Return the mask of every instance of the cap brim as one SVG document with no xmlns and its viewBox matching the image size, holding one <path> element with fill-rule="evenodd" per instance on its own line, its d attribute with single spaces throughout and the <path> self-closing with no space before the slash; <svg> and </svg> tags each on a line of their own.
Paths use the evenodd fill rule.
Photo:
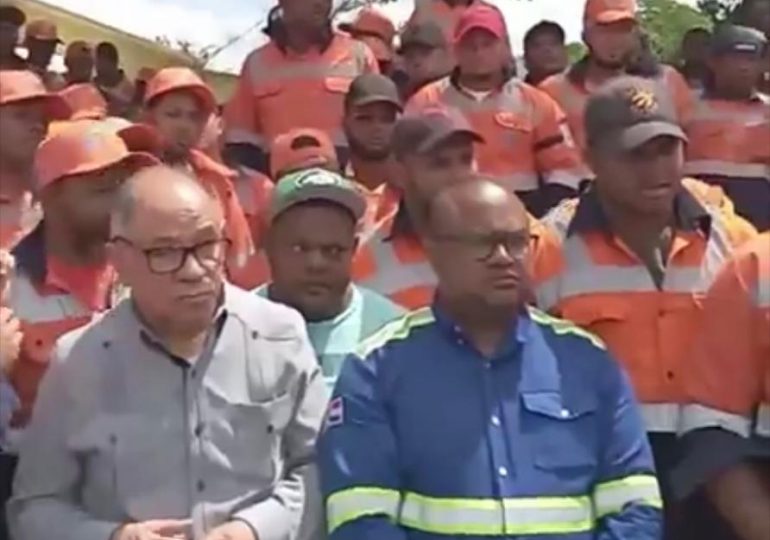
<svg viewBox="0 0 770 540">
<path fill-rule="evenodd" d="M 172 92 L 189 92 L 197 96 L 203 105 L 207 114 L 211 114 L 217 110 L 218 104 L 214 95 L 206 86 L 201 86 L 197 84 L 190 84 L 188 85 L 183 85 L 175 86 L 159 92 L 154 95 L 145 98 L 145 105 L 148 105 L 152 102 Z"/>
<path fill-rule="evenodd" d="M 681 140 L 687 142 L 687 137 L 681 127 L 675 124 L 663 121 L 651 121 L 633 126 L 623 130 L 618 139 L 618 145 L 623 150 L 633 150 L 639 147 L 653 139 L 660 137 L 673 137 Z"/>
<path fill-rule="evenodd" d="M 72 113 L 72 109 L 64 98 L 57 94 L 51 93 L 42 93 L 30 94 L 4 102 L 3 104 L 41 102 L 45 105 L 45 112 L 47 119 L 51 122 L 70 120 Z"/>
<path fill-rule="evenodd" d="M 363 106 L 375 103 L 387 103 L 396 107 L 399 111 L 403 111 L 403 106 L 400 100 L 396 97 L 383 95 L 371 94 L 373 95 L 363 96 L 359 99 L 353 101 L 352 106 Z"/>
<path fill-rule="evenodd" d="M 475 30 L 483 30 L 494 36 L 498 39 L 504 39 L 505 35 L 499 32 L 494 31 L 494 30 L 487 26 L 482 24 L 473 24 L 463 29 L 460 33 L 459 33 L 454 36 L 455 43 L 459 43 L 461 41 L 471 32 Z"/>
<path fill-rule="evenodd" d="M 366 208 L 366 201 L 362 195 L 350 189 L 326 185 L 323 186 L 308 186 L 293 195 L 281 204 L 274 207 L 271 213 L 271 221 L 292 207 L 302 203 L 314 200 L 321 200 L 330 202 L 338 205 L 350 211 L 357 222 L 364 216 Z"/>
<path fill-rule="evenodd" d="M 338 25 L 338 29 L 343 32 L 345 32 L 351 34 L 355 32 L 355 28 L 353 24 L 349 22 L 345 23 L 342 23 Z"/>
<path fill-rule="evenodd" d="M 609 10 L 597 15 L 593 20 L 594 23 L 599 24 L 612 24 L 620 22 L 636 22 L 636 17 L 633 12 L 626 10 Z"/>
<path fill-rule="evenodd" d="M 439 147 L 450 139 L 457 136 L 466 136 L 472 139 L 473 142 L 480 143 L 485 143 L 485 139 L 477 132 L 471 129 L 463 128 L 457 128 L 436 133 L 422 142 L 417 149 L 417 152 L 422 154 L 430 152 Z"/>
<path fill-rule="evenodd" d="M 161 137 L 155 129 L 145 124 L 132 124 L 116 131 L 116 134 L 123 140 L 130 152 L 145 153 L 153 155 L 159 154 L 162 150 L 163 146 Z"/>
</svg>

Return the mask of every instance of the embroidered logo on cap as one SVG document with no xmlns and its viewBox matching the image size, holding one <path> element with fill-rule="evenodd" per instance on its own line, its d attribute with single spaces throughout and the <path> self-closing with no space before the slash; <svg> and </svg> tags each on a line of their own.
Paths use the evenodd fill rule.
<svg viewBox="0 0 770 540">
<path fill-rule="evenodd" d="M 645 114 L 650 114 L 655 112 L 658 108 L 658 101 L 655 95 L 652 91 L 639 88 L 634 88 L 628 91 L 628 98 L 631 105 L 636 111 Z"/>
</svg>

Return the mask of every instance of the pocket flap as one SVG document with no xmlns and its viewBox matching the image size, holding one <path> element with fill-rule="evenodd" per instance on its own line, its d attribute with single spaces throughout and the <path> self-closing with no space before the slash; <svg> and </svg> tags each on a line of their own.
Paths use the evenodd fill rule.
<svg viewBox="0 0 770 540">
<path fill-rule="evenodd" d="M 253 94 L 255 98 L 260 99 L 269 97 L 277 95 L 281 93 L 283 89 L 282 85 L 274 82 L 270 82 L 272 83 L 262 84 L 257 86 L 253 88 Z"/>
<path fill-rule="evenodd" d="M 508 112 L 499 112 L 495 114 L 495 119 L 496 123 L 505 128 L 528 133 L 532 131 L 531 123 L 526 119 L 517 114 Z"/>
<path fill-rule="evenodd" d="M 589 413 L 596 411 L 597 407 L 596 400 L 587 398 L 579 400 L 573 400 L 569 403 L 563 403 L 563 396 L 553 392 L 542 392 L 538 393 L 524 393 L 521 397 L 524 408 L 530 412 L 544 416 L 554 420 L 565 421 L 569 421 Z"/>
<path fill-rule="evenodd" d="M 351 78 L 333 77 L 327 77 L 324 82 L 326 89 L 332 92 L 338 93 L 342 93 L 347 94 L 352 82 Z"/>
<path fill-rule="evenodd" d="M 563 317 L 581 326 L 587 326 L 593 323 L 601 321 L 622 321 L 627 319 L 631 307 L 627 300 L 619 301 L 613 301 L 610 299 L 604 299 L 600 302 L 590 303 L 583 300 L 572 304 L 566 304 L 562 310 Z"/>
</svg>

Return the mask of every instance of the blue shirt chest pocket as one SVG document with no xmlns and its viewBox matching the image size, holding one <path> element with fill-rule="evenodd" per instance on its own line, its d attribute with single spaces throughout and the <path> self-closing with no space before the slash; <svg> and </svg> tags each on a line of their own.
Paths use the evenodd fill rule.
<svg viewBox="0 0 770 540">
<path fill-rule="evenodd" d="M 599 436 L 598 399 L 584 397 L 564 403 L 561 394 L 543 392 L 521 394 L 521 420 L 520 429 L 527 446 L 531 458 L 533 481 L 550 493 L 579 493 L 593 485 L 600 464 L 601 442 Z"/>
</svg>

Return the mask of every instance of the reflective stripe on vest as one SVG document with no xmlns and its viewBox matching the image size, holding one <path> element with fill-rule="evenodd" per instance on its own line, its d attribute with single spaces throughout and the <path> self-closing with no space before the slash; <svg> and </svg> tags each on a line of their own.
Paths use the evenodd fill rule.
<svg viewBox="0 0 770 540">
<path fill-rule="evenodd" d="M 419 287 L 435 287 L 437 283 L 437 278 L 430 264 L 425 260 L 413 263 L 407 263 L 400 261 L 394 250 L 392 242 L 384 242 L 381 234 L 375 234 L 367 245 L 374 262 L 374 274 L 358 281 L 359 284 L 383 295 L 390 297 L 401 291 Z"/>
<path fill-rule="evenodd" d="M 770 403 L 763 403 L 758 407 L 755 431 L 757 435 L 770 438 Z"/>
<path fill-rule="evenodd" d="M 256 133 L 244 129 L 236 128 L 226 129 L 225 138 L 227 143 L 236 144 L 249 144 L 258 147 L 267 151 L 269 145 L 266 138 Z"/>
<path fill-rule="evenodd" d="M 765 309 L 770 308 L 770 257 L 768 257 L 764 269 L 761 261 L 760 264 L 760 269 L 758 279 L 756 284 L 755 297 L 756 307 L 760 309 Z"/>
<path fill-rule="evenodd" d="M 767 103 L 763 103 L 764 107 L 750 108 L 728 108 L 718 107 L 708 100 L 698 100 L 695 106 L 691 120 L 688 127 L 698 122 L 728 122 L 732 124 L 738 123 L 748 125 L 754 125 L 761 124 L 768 121 Z"/>
<path fill-rule="evenodd" d="M 682 419 L 682 405 L 673 403 L 658 403 L 646 404 L 644 403 L 640 405 L 640 412 L 648 432 L 667 433 L 676 433 L 680 431 Z"/>
<path fill-rule="evenodd" d="M 490 97 L 480 101 L 470 98 L 452 84 L 449 78 L 441 80 L 438 87 L 440 101 L 446 106 L 450 106 L 467 113 L 480 112 L 504 112 L 525 117 L 534 124 L 535 120 L 532 116 L 532 111 L 527 102 L 522 98 L 521 83 L 515 79 L 508 82 L 497 92 Z"/>
<path fill-rule="evenodd" d="M 233 187 L 243 212 L 248 216 L 256 215 L 258 209 L 256 206 L 257 193 L 252 179 L 245 172 L 239 172 L 238 176 L 233 179 Z"/>
<path fill-rule="evenodd" d="M 726 412 L 699 404 L 689 404 L 683 407 L 679 432 L 685 434 L 699 429 L 712 428 L 719 428 L 736 434 L 742 437 L 748 437 L 751 432 L 751 419 L 743 416 Z"/>
<path fill-rule="evenodd" d="M 689 176 L 701 176 L 708 175 L 732 177 L 765 179 L 770 181 L 770 166 L 757 163 L 739 163 L 717 160 L 696 160 L 686 162 L 684 168 L 685 174 Z"/>
<path fill-rule="evenodd" d="M 16 274 L 11 281 L 10 294 L 10 305 L 13 309 L 16 317 L 23 321 L 31 323 L 39 323 L 91 316 L 92 312 L 70 294 L 63 294 L 41 295 L 30 280 L 24 274 Z"/>
<path fill-rule="evenodd" d="M 600 484 L 595 488 L 594 499 L 594 505 L 596 518 L 600 519 L 608 515 L 621 512 L 629 504 L 636 503 L 657 508 L 662 508 L 662 500 L 657 479 L 651 475 L 635 475 L 624 478 Z"/>
<path fill-rule="evenodd" d="M 353 488 L 333 494 L 327 500 L 328 529 L 330 534 L 344 524 L 369 516 L 386 517 L 403 527 L 440 535 L 465 535 L 500 536 L 580 533 L 594 530 L 596 519 L 622 511 L 627 505 L 636 503 L 661 509 L 662 504 L 657 481 L 653 475 L 635 475 L 597 485 L 593 496 L 507 498 L 503 499 L 455 498 L 437 498 L 409 492 L 402 496 L 398 491 L 371 487 Z"/>
<path fill-rule="evenodd" d="M 553 308 L 562 300 L 579 295 L 595 294 L 639 292 L 659 292 L 652 280 L 647 268 L 641 264 L 625 266 L 597 263 L 592 258 L 587 244 L 580 234 L 567 236 L 563 243 L 564 269 L 560 275 L 541 284 L 537 289 L 538 306 L 542 309 L 549 310 Z M 713 281 L 717 271 L 727 259 L 732 251 L 731 243 L 718 218 L 712 221 L 711 232 L 701 266 L 667 266 L 662 288 L 662 292 L 681 293 L 705 293 Z"/>
<path fill-rule="evenodd" d="M 395 522 L 398 517 L 401 496 L 398 491 L 369 487 L 359 487 L 335 493 L 328 498 L 326 503 L 328 527 L 329 534 L 346 523 L 368 516 L 386 516 Z"/>
</svg>

